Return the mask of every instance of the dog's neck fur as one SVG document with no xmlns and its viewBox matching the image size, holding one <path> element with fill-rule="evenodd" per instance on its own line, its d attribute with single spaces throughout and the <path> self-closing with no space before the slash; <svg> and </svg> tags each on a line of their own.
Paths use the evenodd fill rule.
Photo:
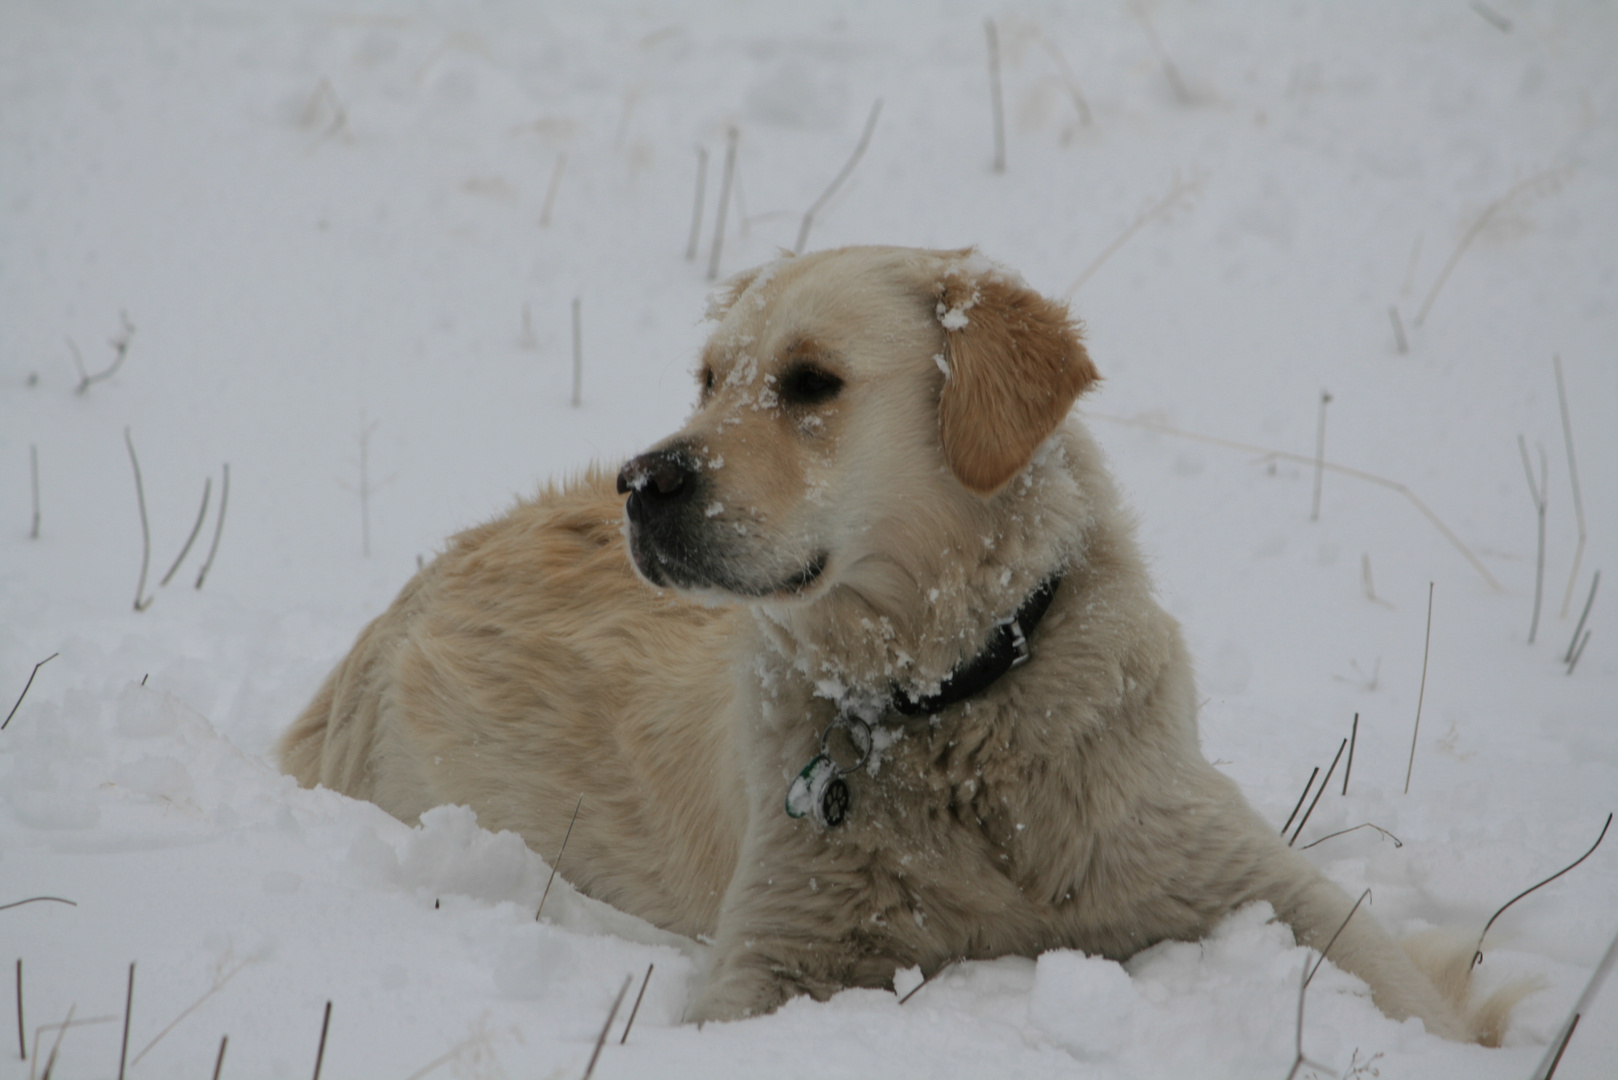
<svg viewBox="0 0 1618 1080">
<path fill-rule="evenodd" d="M 935 693 L 944 677 L 982 651 L 996 622 L 1014 613 L 1048 576 L 1080 563 L 1099 511 L 1109 509 L 1117 497 L 1109 485 L 1099 490 L 1077 478 L 1106 475 L 1090 464 L 1101 451 L 1077 425 L 1066 425 L 1048 440 L 1026 469 L 992 497 L 970 504 L 956 498 L 900 508 L 872 529 L 901 534 L 914 529 L 916 538 L 884 536 L 872 548 L 903 556 L 857 560 L 826 593 L 807 603 L 756 605 L 757 622 L 766 648 L 818 695 L 842 704 L 884 702 L 897 690 L 919 698 Z M 950 505 L 967 508 L 943 527 L 929 516 Z M 937 543 L 939 535 L 951 538 L 947 550 Z"/>
</svg>

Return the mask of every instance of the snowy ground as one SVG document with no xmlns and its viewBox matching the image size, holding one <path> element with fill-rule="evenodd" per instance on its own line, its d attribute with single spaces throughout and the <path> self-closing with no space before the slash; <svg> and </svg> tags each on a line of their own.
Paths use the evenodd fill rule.
<svg viewBox="0 0 1618 1080">
<path fill-rule="evenodd" d="M 1142 7 L 731 3 L 135 4 L 4 0 L 0 34 L 0 710 L 52 653 L 0 741 L 0 904 L 42 894 L 72 899 L 0 910 L 0 967 L 23 958 L 28 1037 L 74 1011 L 54 1075 L 103 1078 L 116 1073 L 128 963 L 138 962 L 128 1050 L 134 1077 L 207 1076 L 226 1033 L 225 1077 L 310 1076 L 325 1002 L 333 1002 L 325 1077 L 579 1076 L 619 986 L 656 965 L 629 1041 L 621 1011 L 596 1076 L 1285 1077 L 1292 1063 L 1300 948 L 1250 910 L 1199 944 L 1164 944 L 1122 966 L 1069 953 L 955 967 L 909 1001 L 866 990 L 703 1031 L 679 1024 L 705 952 L 558 887 L 533 921 L 548 869 L 512 836 L 480 833 L 468 811 L 443 808 L 412 829 L 368 806 L 279 778 L 268 750 L 363 625 L 448 534 L 493 514 L 544 477 L 621 457 L 677 426 L 688 408 L 726 128 L 739 127 L 739 187 L 722 254 L 727 272 L 769 258 L 844 162 L 878 97 L 884 105 L 866 157 L 819 217 L 810 243 L 977 244 L 1056 296 L 1110 250 L 1073 297 L 1107 381 L 1084 407 L 1140 517 L 1166 605 L 1184 621 L 1202 672 L 1204 746 L 1278 825 L 1361 715 L 1349 795 L 1338 772 L 1298 843 L 1372 821 L 1404 844 L 1364 828 L 1309 851 L 1399 932 L 1443 924 L 1476 934 L 1495 907 L 1587 849 L 1618 800 L 1618 598 L 1598 596 L 1576 672 L 1560 662 L 1596 568 L 1618 574 L 1618 10 L 1601 3 L 1490 1 L 1499 26 L 1462 0 L 1293 6 L 1151 0 Z M 1515 907 L 1492 929 L 1480 980 L 1537 973 L 1547 988 L 1519 1008 L 1505 1050 L 1457 1047 L 1381 1017 L 1354 979 L 1327 968 L 1310 988 L 1303 1047 L 1338 1076 L 1526 1078 L 1618 925 L 1618 840 Z M 1454 543 L 1399 490 L 1328 471 L 1314 522 L 1311 466 L 1182 434 L 1312 456 L 1322 390 L 1330 390 L 1326 458 L 1402 485 L 1453 532 Z M 1618 1054 L 1618 987 L 1610 987 L 1574 1038 L 1558 1077 L 1604 1077 Z M 1516 439 L 1549 462 L 1544 611 L 1530 646 L 1537 530 Z M 983 17 L 996 17 L 1004 59 L 1007 167 L 994 173 Z M 1552 358 L 1562 357 L 1589 541 L 1571 587 L 1578 531 Z M 138 449 L 151 528 L 150 608 L 133 612 L 142 538 L 124 430 Z M 710 154 L 701 258 L 685 261 L 699 146 Z M 74 349 L 92 374 L 111 363 L 122 311 L 135 327 L 121 368 L 80 395 Z M 1432 649 L 1409 795 L 1402 794 L 1421 676 L 1429 581 Z M 172 584 L 159 586 L 213 477 L 209 520 Z M 220 547 L 203 589 L 192 587 L 214 533 L 224 463 L 231 485 Z M 583 312 L 583 402 L 572 408 L 570 305 Z M 0 1079 L 34 1075 L 15 1053 L 0 1035 Z M 39 536 L 31 536 L 30 447 L 38 447 Z M 1185 90 L 1164 74 L 1143 10 Z"/>
</svg>

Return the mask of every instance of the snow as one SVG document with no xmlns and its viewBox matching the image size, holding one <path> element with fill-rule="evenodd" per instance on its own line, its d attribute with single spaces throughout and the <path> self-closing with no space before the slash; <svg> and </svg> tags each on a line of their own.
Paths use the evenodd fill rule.
<svg viewBox="0 0 1618 1080">
<path fill-rule="evenodd" d="M 1575 673 L 1560 662 L 1595 569 L 1618 567 L 1618 251 L 1618 12 L 1600 3 L 1492 0 L 1509 33 L 1464 3 L 1282 6 L 1154 0 L 1149 17 L 1192 100 L 1178 101 L 1132 6 L 702 3 L 343 5 L 11 2 L 0 20 L 0 709 L 51 654 L 0 740 L 0 901 L 61 897 L 0 911 L 0 965 L 23 959 L 28 1036 L 74 1012 L 53 1076 L 106 1077 L 116 1071 L 128 964 L 136 961 L 129 1076 L 207 1075 L 226 1033 L 225 1077 L 310 1076 L 325 1002 L 333 1002 L 324 1076 L 579 1076 L 625 977 L 634 981 L 594 1075 L 1284 1077 L 1293 1062 L 1298 978 L 1308 954 L 1252 908 L 1197 943 L 1164 943 L 1121 965 L 1069 952 L 952 966 L 907 1001 L 869 989 L 702 1031 L 680 1023 L 707 952 L 574 893 L 561 871 L 536 922 L 552 859 L 447 807 L 408 827 L 370 806 L 279 777 L 269 750 L 361 628 L 447 536 L 593 460 L 613 465 L 677 428 L 693 398 L 725 131 L 740 128 L 738 183 L 725 231 L 724 272 L 773 261 L 856 143 L 872 100 L 885 104 L 866 156 L 816 219 L 809 244 L 975 245 L 1050 296 L 1069 289 L 1104 381 L 1082 406 L 1138 516 L 1165 606 L 1183 621 L 1202 675 L 1204 747 L 1278 826 L 1360 716 L 1348 796 L 1338 770 L 1298 841 L 1374 823 L 1307 852 L 1397 933 L 1445 925 L 1474 936 L 1499 904 L 1588 849 L 1618 794 L 1618 650 L 1605 595 Z M 1546 987 L 1518 1008 L 1504 1050 L 1454 1046 L 1379 1015 L 1355 979 L 1324 966 L 1307 994 L 1303 1047 L 1337 1076 L 1526 1078 L 1618 928 L 1618 853 L 1611 838 L 1581 867 L 1514 905 L 1489 932 L 1480 983 L 1538 975 Z M 1579 1025 L 1557 1077 L 1602 1077 L 1618 1057 L 1618 990 L 1610 986 Z M 219 552 L 203 589 L 192 588 L 220 503 L 174 583 L 157 586 L 194 524 L 202 483 L 228 462 L 232 487 Z M 1543 615 L 1530 646 L 1537 527 L 1516 442 L 1550 463 Z M 982 17 L 998 20 L 1009 130 L 1006 173 L 993 173 Z M 151 535 L 149 609 L 132 611 L 142 540 L 124 428 L 139 451 Z M 1578 531 L 1552 357 L 1564 368 L 1588 543 L 1570 587 Z M 1330 390 L 1326 458 L 1387 482 L 1329 471 L 1310 521 L 1321 391 Z M 701 255 L 685 261 L 698 146 L 710 155 Z M 134 329 L 119 370 L 76 394 L 75 348 L 92 375 L 112 363 L 124 312 Z M 583 402 L 571 408 L 573 298 L 583 318 Z M 1047 44 L 1060 50 L 1095 118 L 1084 126 Z M 33 540 L 29 447 L 38 447 L 40 528 Z M 0 1079 L 31 1075 L 10 1046 L 0 1039 Z M 647 966 L 655 966 L 627 1043 L 618 1042 Z M 1418 696 L 1423 700 L 1409 794 L 1403 792 Z"/>
</svg>

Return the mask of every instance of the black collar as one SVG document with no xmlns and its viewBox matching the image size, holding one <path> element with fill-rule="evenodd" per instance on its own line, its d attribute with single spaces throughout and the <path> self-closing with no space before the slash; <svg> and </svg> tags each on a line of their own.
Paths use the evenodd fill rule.
<svg viewBox="0 0 1618 1080">
<path fill-rule="evenodd" d="M 908 716 L 929 715 L 982 692 L 1010 670 L 1027 662 L 1030 657 L 1029 638 L 1046 613 L 1062 580 L 1062 574 L 1058 572 L 1045 580 L 1023 603 L 1013 615 L 997 623 L 984 650 L 971 660 L 957 667 L 941 684 L 937 693 L 919 699 L 897 690 L 889 703 L 895 711 Z"/>
</svg>

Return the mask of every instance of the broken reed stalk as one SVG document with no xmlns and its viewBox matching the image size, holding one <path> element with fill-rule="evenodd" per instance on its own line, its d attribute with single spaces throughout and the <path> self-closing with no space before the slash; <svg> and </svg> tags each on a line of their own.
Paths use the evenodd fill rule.
<svg viewBox="0 0 1618 1080">
<path fill-rule="evenodd" d="M 992 169 L 997 173 L 1005 173 L 1005 142 L 999 45 L 997 28 L 993 19 L 985 19 L 985 29 L 988 52 L 989 80 L 995 154 Z"/>
<path fill-rule="evenodd" d="M 581 405 L 582 377 L 582 342 L 581 303 L 580 298 L 576 297 L 572 300 L 571 311 L 572 315 L 573 377 L 571 401 L 572 407 L 577 408 Z"/>
<path fill-rule="evenodd" d="M 1142 25 L 1151 47 L 1160 62 L 1167 80 L 1177 100 L 1184 105 L 1192 104 L 1194 100 L 1172 60 L 1167 53 L 1158 36 L 1149 14 L 1141 4 L 1131 1 L 1131 7 Z"/>
<path fill-rule="evenodd" d="M 1327 840 L 1364 828 L 1371 828 L 1393 841 L 1396 848 L 1403 848 L 1403 842 L 1389 831 L 1372 823 L 1362 823 L 1362 824 L 1328 834 L 1307 845 L 1303 845 L 1299 850 L 1306 850 Z"/>
<path fill-rule="evenodd" d="M 195 589 L 200 590 L 213 563 L 220 543 L 228 499 L 229 485 L 229 466 L 226 462 L 222 467 L 223 471 L 221 497 L 214 535 L 206 558 L 195 583 Z"/>
<path fill-rule="evenodd" d="M 1419 729 L 1419 723 L 1423 703 L 1430 650 L 1430 636 L 1434 583 L 1430 582 L 1425 637 L 1423 666 L 1415 720 L 1413 728 L 1412 745 L 1407 770 L 1404 793 L 1408 794 Z"/>
<path fill-rule="evenodd" d="M 0 732 L 7 727 L 18 710 L 40 668 L 61 654 L 54 653 L 41 661 L 36 663 L 21 693 L 9 712 L 4 722 L 0 724 Z M 0 905 L 0 910 L 18 905 L 14 904 Z M 40 897 L 34 899 L 59 899 L 52 897 Z M 21 901 L 20 903 L 27 903 L 32 901 Z M 65 903 L 72 903 L 72 901 L 61 901 Z"/>
<path fill-rule="evenodd" d="M 552 212 L 567 159 L 565 153 L 559 153 L 548 185 L 539 220 L 539 227 L 544 228 L 548 227 L 551 221 Z"/>
<path fill-rule="evenodd" d="M 1564 663 L 1571 664 L 1575 662 L 1577 648 L 1580 644 L 1580 636 L 1583 631 L 1594 601 L 1600 580 L 1600 571 L 1596 570 L 1593 576 L 1590 591 L 1580 617 L 1576 625 L 1573 636 L 1563 659 Z"/>
<path fill-rule="evenodd" d="M 210 988 L 187 1007 L 145 1045 L 132 1060 L 131 1065 L 135 1065 L 168 1034 L 212 996 L 224 987 L 230 980 L 250 963 L 253 958 L 250 957 L 241 961 L 233 968 L 223 975 L 216 978 Z"/>
<path fill-rule="evenodd" d="M 1348 748 L 1348 757 L 1345 766 L 1345 773 L 1342 790 L 1342 795 L 1347 796 L 1352 765 L 1357 739 L 1357 732 L 1359 713 L 1356 712 L 1353 718 Z"/>
<path fill-rule="evenodd" d="M 87 373 L 84 368 L 76 346 L 69 338 L 68 343 L 73 352 L 76 365 L 80 375 L 80 381 L 74 392 L 81 396 L 86 393 L 91 385 L 111 377 L 118 369 L 126 357 L 135 328 L 127 316 L 127 312 L 121 311 L 120 316 L 122 327 L 119 335 L 108 340 L 114 351 L 114 358 L 109 367 L 93 375 Z"/>
<path fill-rule="evenodd" d="M 539 905 L 536 911 L 535 920 L 539 922 L 546 899 L 556 876 L 559 866 L 582 804 L 582 793 L 578 800 L 556 857 L 553 861 L 551 871 Z"/>
<path fill-rule="evenodd" d="M 898 1004 L 902 1006 L 913 997 L 924 987 L 955 964 L 961 962 L 961 958 L 957 957 L 946 961 L 932 973 L 924 977 L 920 983 L 899 999 Z"/>
<path fill-rule="evenodd" d="M 160 587 L 167 586 L 185 559 L 199 534 L 205 519 L 211 496 L 211 477 L 205 480 L 204 491 L 198 516 L 190 533 L 179 554 L 170 569 L 160 581 Z"/>
<path fill-rule="evenodd" d="M 1550 1080 L 1582 1015 L 1588 1012 L 1607 977 L 1618 960 L 1618 935 L 1616 935 L 1596 967 L 1558 1036 L 1552 1043 L 1533 1074 L 1533 1080 Z"/>
<path fill-rule="evenodd" d="M 322 1067 L 332 1009 L 332 1003 L 329 999 L 325 1004 L 322 1026 L 312 1080 L 319 1080 Z"/>
<path fill-rule="evenodd" d="M 640 1007 L 655 965 L 650 963 L 636 998 L 620 1041 L 620 1045 L 627 1044 L 627 1039 Z"/>
<path fill-rule="evenodd" d="M 1586 631 L 1580 640 L 1568 664 L 1567 674 L 1572 675 L 1588 641 L 1591 635 L 1591 631 Z"/>
<path fill-rule="evenodd" d="M 851 156 L 827 188 L 804 214 L 794 248 L 794 254 L 801 254 L 804 250 L 815 216 L 832 197 L 851 174 L 866 151 L 881 111 L 884 100 L 879 98 L 874 103 L 861 136 Z"/>
<path fill-rule="evenodd" d="M 1559 617 L 1566 619 L 1585 548 L 1587 537 L 1581 490 L 1578 478 L 1572 433 L 1562 368 L 1558 353 L 1553 358 L 1561 417 L 1567 454 L 1578 533 L 1578 541 L 1561 611 Z"/>
<path fill-rule="evenodd" d="M 1487 224 L 1500 209 L 1524 193 L 1543 182 L 1553 190 L 1570 171 L 1571 167 L 1561 167 L 1537 173 L 1515 184 L 1504 194 L 1488 205 L 1465 232 L 1432 286 L 1414 320 L 1415 327 L 1422 326 L 1436 299 L 1461 257 Z"/>
<path fill-rule="evenodd" d="M 30 534 L 30 539 L 35 540 L 39 538 L 41 516 L 40 511 L 38 466 L 37 443 L 30 446 L 32 520 Z"/>
<path fill-rule="evenodd" d="M 1325 461 L 1323 466 L 1326 470 L 1376 484 L 1397 492 L 1407 499 L 1467 560 L 1495 592 L 1506 591 L 1467 545 L 1418 497 L 1405 485 L 1365 471 Z M 1312 457 L 1190 432 L 1148 419 L 1122 417 L 1089 411 L 1087 417 L 1175 436 L 1276 460 L 1308 465 L 1315 464 Z"/>
<path fill-rule="evenodd" d="M 718 279 L 728 206 L 734 181 L 739 135 L 738 129 L 734 126 L 728 129 L 724 170 L 722 175 L 720 194 L 706 280 L 713 281 Z"/>
<path fill-rule="evenodd" d="M 222 1070 L 222 1066 L 228 1044 L 228 1034 L 222 1036 L 212 1077 L 212 1080 L 220 1080 Z"/>
<path fill-rule="evenodd" d="M 1530 494 L 1536 510 L 1538 522 L 1538 538 L 1534 602 L 1531 623 L 1527 641 L 1531 646 L 1535 642 L 1542 602 L 1544 573 L 1546 512 L 1548 500 L 1548 468 L 1543 445 L 1536 443 L 1541 463 L 1541 474 L 1537 487 L 1533 475 L 1524 437 L 1519 433 L 1518 442 Z"/>
<path fill-rule="evenodd" d="M 708 150 L 699 145 L 696 149 L 698 164 L 692 218 L 685 255 L 687 262 L 695 261 L 698 251 L 708 163 Z"/>
<path fill-rule="evenodd" d="M 1307 1064 L 1312 1068 L 1329 1070 L 1329 1067 L 1312 1061 L 1305 1056 L 1302 1045 L 1304 1005 L 1307 988 L 1332 947 L 1362 903 L 1370 896 L 1371 892 L 1368 887 L 1360 895 L 1311 968 L 1306 958 L 1303 970 L 1298 999 L 1295 1035 L 1295 1058 L 1287 1079 L 1293 1080 L 1300 1068 Z"/>
<path fill-rule="evenodd" d="M 1408 352 L 1408 344 L 1402 320 L 1397 305 L 1390 305 L 1389 314 L 1395 336 L 1396 347 L 1399 354 L 1405 356 Z"/>
<path fill-rule="evenodd" d="M 1291 825 L 1308 796 L 1319 773 L 1319 769 L 1316 765 L 1312 770 L 1311 775 L 1293 810 L 1280 830 L 1280 835 L 1285 836 Z"/>
<path fill-rule="evenodd" d="M 143 548 L 141 568 L 133 607 L 137 613 L 142 612 L 149 606 L 153 598 L 144 596 L 150 556 L 150 538 L 148 518 L 140 469 L 129 429 L 126 425 L 124 437 L 133 469 L 142 530 Z"/>
<path fill-rule="evenodd" d="M 1510 907 L 1523 898 L 1571 871 L 1593 854 L 1603 840 L 1613 820 L 1613 814 L 1609 813 L 1600 834 L 1593 845 L 1580 857 L 1561 870 L 1523 891 L 1503 905 L 1491 917 L 1480 934 L 1470 966 L 1474 967 L 1482 961 L 1483 955 L 1481 949 L 1483 941 L 1495 921 Z"/>
<path fill-rule="evenodd" d="M 24 1014 L 23 975 L 23 960 L 19 957 L 16 961 L 16 987 L 17 1029 L 20 1060 L 27 1060 Z"/>
<path fill-rule="evenodd" d="M 588 1080 L 592 1075 L 605 1043 L 608 1034 L 623 1000 L 632 981 L 632 976 L 626 976 L 609 1012 L 607 1019 L 596 1041 L 595 1046 L 588 1064 L 583 1076 L 583 1080 Z"/>
<path fill-rule="evenodd" d="M 124 1080 L 125 1076 L 132 1005 L 133 989 L 135 978 L 135 962 L 130 962 L 126 995 L 126 1005 L 123 1020 L 123 1031 L 121 1043 L 118 1080 Z"/>
<path fill-rule="evenodd" d="M 1059 48 L 1043 34 L 1039 34 L 1038 40 L 1057 66 L 1063 81 L 1073 101 L 1081 126 L 1090 126 L 1092 122 L 1091 110 L 1075 76 Z"/>
<path fill-rule="evenodd" d="M 1174 183 L 1167 194 L 1154 205 L 1140 215 L 1079 274 L 1063 295 L 1063 300 L 1070 300 L 1098 269 L 1144 227 L 1163 216 L 1177 204 L 1183 195 L 1195 187 L 1195 183 L 1184 182 L 1176 172 Z"/>
<path fill-rule="evenodd" d="M 1331 393 L 1323 389 L 1320 396 L 1319 415 L 1317 425 L 1317 443 L 1315 461 L 1315 477 L 1311 516 L 1311 522 L 1318 521 L 1324 466 L 1324 447 L 1327 407 L 1332 400 Z"/>
<path fill-rule="evenodd" d="M 71 906 L 77 906 L 76 902 L 63 898 L 51 896 L 36 896 L 24 900 L 16 901 L 0 905 L 0 911 L 22 906 L 30 903 L 48 901 L 62 903 Z"/>
<path fill-rule="evenodd" d="M 70 1007 L 63 1023 L 58 1027 L 57 1036 L 45 1064 L 41 1080 L 48 1080 L 54 1067 L 61 1043 L 66 1031 L 73 1024 L 73 1016 L 76 1010 L 76 1002 Z M 36 1059 L 37 1057 L 37 1039 L 36 1035 Z"/>
<path fill-rule="evenodd" d="M 1349 740 L 1345 737 L 1341 742 L 1338 750 L 1309 807 L 1305 812 L 1288 844 L 1289 847 L 1294 845 L 1327 787 L 1338 763 L 1342 756 Z"/>
</svg>

